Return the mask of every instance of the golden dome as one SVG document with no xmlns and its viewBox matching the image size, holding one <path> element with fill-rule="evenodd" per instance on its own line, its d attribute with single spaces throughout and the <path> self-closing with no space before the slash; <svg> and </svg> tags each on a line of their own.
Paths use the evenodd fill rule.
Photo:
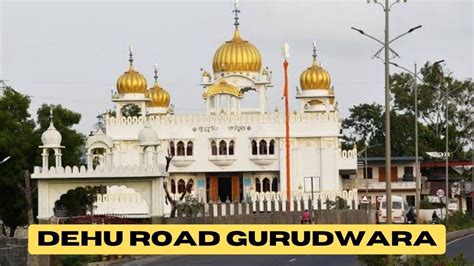
<svg viewBox="0 0 474 266">
<path fill-rule="evenodd" d="M 157 84 L 155 84 L 147 93 L 147 98 L 151 99 L 150 100 L 147 105 L 149 106 L 147 107 L 168 107 L 170 103 L 170 96 L 168 92 L 162 88 Z"/>
<path fill-rule="evenodd" d="M 236 97 L 240 97 L 242 95 L 241 94 L 240 90 L 236 87 L 230 84 L 229 84 L 224 80 L 221 81 L 206 88 L 205 93 L 204 91 L 203 97 L 205 98 L 218 94 L 227 94 L 232 95 Z"/>
<path fill-rule="evenodd" d="M 215 73 L 223 71 L 226 72 L 259 72 L 261 68 L 262 62 L 261 56 L 257 48 L 252 44 L 245 40 L 240 37 L 240 33 L 238 29 L 235 29 L 234 34 L 232 40 L 226 42 L 218 48 L 214 56 L 213 61 L 213 69 Z"/>
<path fill-rule="evenodd" d="M 151 99 L 150 100 L 147 104 L 148 107 L 169 107 L 170 103 L 170 96 L 168 92 L 166 90 L 159 86 L 158 82 L 157 65 L 155 65 L 155 77 L 154 75 L 155 81 L 154 86 L 148 90 L 147 94 L 147 98 Z"/>
<path fill-rule="evenodd" d="M 316 60 L 313 60 L 312 66 L 303 71 L 300 76 L 300 85 L 302 90 L 330 89 L 331 81 L 329 73 L 321 67 L 321 66 L 317 64 Z"/>
<path fill-rule="evenodd" d="M 130 49 L 130 57 L 129 61 L 130 63 L 129 70 L 120 76 L 117 81 L 117 89 L 118 93 L 122 94 L 129 93 L 146 93 L 147 87 L 147 83 L 145 77 L 135 70 L 133 66 L 133 55 Z"/>
</svg>

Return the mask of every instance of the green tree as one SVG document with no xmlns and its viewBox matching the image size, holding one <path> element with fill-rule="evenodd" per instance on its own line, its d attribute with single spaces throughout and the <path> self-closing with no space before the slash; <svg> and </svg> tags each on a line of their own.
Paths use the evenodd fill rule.
<svg viewBox="0 0 474 266">
<path fill-rule="evenodd" d="M 427 128 L 430 132 L 424 131 L 422 138 L 429 138 L 429 145 L 421 147 L 420 151 L 424 152 L 429 151 L 445 151 L 444 137 L 446 134 L 446 128 L 445 124 L 446 120 L 445 112 L 448 107 L 448 113 L 449 145 L 450 151 L 454 153 L 454 157 L 462 158 L 467 156 L 466 152 L 471 144 L 471 137 L 473 133 L 473 123 L 471 114 L 472 102 L 472 94 L 474 89 L 474 85 L 471 79 L 459 80 L 453 77 L 451 73 L 447 69 L 441 65 L 435 65 L 427 61 L 420 71 L 422 81 L 417 82 L 418 97 L 419 123 Z M 399 73 L 391 76 L 391 87 L 394 98 L 393 105 L 393 109 L 399 114 L 414 114 L 414 92 L 413 88 L 414 80 L 413 75 L 406 73 Z M 449 90 L 448 104 L 446 107 L 446 88 Z"/>
<path fill-rule="evenodd" d="M 0 97 L 0 160 L 8 156 L 12 156 L 10 160 L 0 166 L 0 218 L 3 222 L 2 232 L 6 233 L 5 226 L 9 229 L 11 235 L 13 236 L 17 228 L 27 224 L 27 207 L 24 189 L 24 170 L 32 171 L 34 165 L 39 165 L 41 162 L 40 149 L 37 147 L 41 145 L 40 136 L 49 125 L 49 112 L 50 106 L 44 105 L 38 110 L 38 122 L 39 128 L 35 129 L 35 123 L 28 111 L 31 102 L 29 97 L 20 93 L 7 86 Z M 80 121 L 80 115 L 64 108 L 60 106 L 53 106 L 55 116 L 54 121 L 56 128 L 61 132 L 63 139 L 62 144 L 67 147 L 63 154 L 63 161 L 65 165 L 81 164 L 83 155 L 82 148 L 84 141 L 84 136 L 71 128 Z M 35 190 L 33 192 L 33 200 L 36 200 Z"/>
<path fill-rule="evenodd" d="M 131 116 L 140 116 L 141 114 L 141 110 L 139 106 L 135 104 L 129 104 L 122 108 L 122 116 L 126 117 Z"/>
<path fill-rule="evenodd" d="M 28 112 L 30 104 L 30 98 L 16 91 L 10 87 L 6 87 L 0 97 L 0 160 L 8 156 L 12 156 L 10 160 L 0 166 L 0 219 L 9 230 L 12 237 L 17 227 L 22 226 L 27 224 L 26 203 L 25 196 L 20 186 L 24 184 L 24 177 L 23 172 L 26 168 L 31 170 L 35 157 L 39 155 L 37 147 L 39 144 L 39 136 L 34 134 L 35 123 Z M 6 230 L 2 227 L 4 234 Z"/>
<path fill-rule="evenodd" d="M 62 150 L 63 155 L 63 165 L 69 165 L 71 166 L 84 164 L 84 152 L 85 136 L 72 128 L 79 123 L 82 115 L 62 107 L 61 105 L 48 105 L 44 104 L 37 110 L 37 119 L 39 127 L 37 130 L 37 134 L 41 135 L 49 126 L 50 122 L 50 110 L 53 109 L 53 121 L 56 128 L 62 135 L 62 140 L 61 145 L 66 147 Z M 50 160 L 54 159 L 51 156 Z"/>
<path fill-rule="evenodd" d="M 65 211 L 67 216 L 71 217 L 74 216 L 85 215 L 88 211 L 93 214 L 93 203 L 95 202 L 97 193 L 101 192 L 99 186 L 93 187 L 88 186 L 86 187 L 79 187 L 75 189 L 69 191 L 65 194 L 61 195 L 60 199 L 55 202 L 55 215 L 58 216 L 58 211 Z"/>
<path fill-rule="evenodd" d="M 445 151 L 444 137 L 446 133 L 445 122 L 445 88 L 448 87 L 451 92 L 448 103 L 449 121 L 449 143 L 450 151 L 454 153 L 454 157 L 462 158 L 467 156 L 471 137 L 473 133 L 473 123 L 470 114 L 472 100 L 473 82 L 469 79 L 462 81 L 456 80 L 441 67 L 437 68 L 427 62 L 421 70 L 423 82 L 418 83 L 419 107 L 419 118 L 418 122 L 419 134 L 419 154 L 422 155 L 429 151 Z M 414 112 L 414 105 L 413 76 L 407 73 L 393 74 L 391 79 L 393 98 L 393 105 L 391 113 L 392 156 L 414 156 L 415 140 L 414 129 L 415 125 Z M 366 144 L 370 146 L 379 145 L 368 150 L 368 156 L 384 156 L 385 130 L 385 109 L 382 105 L 375 103 L 369 104 L 365 103 L 349 108 L 350 116 L 343 120 L 342 124 L 346 148 L 356 143 L 358 150 L 362 150 Z"/>
</svg>

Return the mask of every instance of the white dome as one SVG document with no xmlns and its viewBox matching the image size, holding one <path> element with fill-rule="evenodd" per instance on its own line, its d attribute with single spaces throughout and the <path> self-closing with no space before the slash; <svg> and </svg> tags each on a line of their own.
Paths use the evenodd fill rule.
<svg viewBox="0 0 474 266">
<path fill-rule="evenodd" d="M 108 148 L 112 148 L 113 146 L 113 139 L 109 136 L 104 133 L 102 129 L 98 129 L 98 131 L 93 135 L 88 138 L 86 142 L 86 148 L 90 148 L 93 145 L 98 143 L 102 143 L 106 145 Z"/>
<path fill-rule="evenodd" d="M 58 147 L 61 145 L 62 137 L 60 133 L 56 129 L 54 126 L 53 122 L 51 120 L 49 128 L 42 134 L 41 139 L 44 147 Z"/>
<path fill-rule="evenodd" d="M 155 130 L 148 125 L 146 125 L 139 133 L 139 140 L 141 145 L 152 145 L 157 144 L 158 140 L 158 135 Z"/>
</svg>

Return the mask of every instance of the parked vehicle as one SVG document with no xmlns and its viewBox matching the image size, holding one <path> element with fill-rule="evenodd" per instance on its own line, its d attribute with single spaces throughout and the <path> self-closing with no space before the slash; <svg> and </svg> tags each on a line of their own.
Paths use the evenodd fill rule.
<svg viewBox="0 0 474 266">
<path fill-rule="evenodd" d="M 408 202 L 407 204 L 406 200 L 402 198 L 404 197 L 394 195 L 392 197 L 392 223 L 396 223 L 401 224 L 407 223 L 406 213 L 407 214 L 409 210 Z M 378 213 L 378 222 L 381 223 L 386 223 L 387 217 L 386 218 L 387 212 L 386 208 L 387 208 L 386 196 L 383 196 Z"/>
</svg>

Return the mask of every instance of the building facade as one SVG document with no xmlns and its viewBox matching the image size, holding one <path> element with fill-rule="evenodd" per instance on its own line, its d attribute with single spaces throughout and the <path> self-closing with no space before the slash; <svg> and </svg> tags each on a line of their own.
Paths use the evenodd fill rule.
<svg viewBox="0 0 474 266">
<path fill-rule="evenodd" d="M 201 89 L 206 112 L 201 114 L 185 115 L 174 114 L 170 93 L 159 85 L 156 67 L 153 86 L 148 86 L 146 80 L 133 65 L 133 52 L 130 48 L 129 69 L 117 79 L 117 91 L 112 96 L 116 111 L 106 114 L 104 129 L 100 129 L 87 140 L 87 167 L 62 167 L 60 142 L 56 138 L 51 145 L 45 144 L 44 149 L 56 151 L 56 166 L 48 168 L 46 150 L 42 167 L 36 167 L 33 177 L 40 180 L 40 207 L 43 201 L 48 202 L 40 211 L 40 217 L 52 216 L 51 206 L 64 190 L 60 186 L 71 188 L 90 181 L 107 186 L 118 195 L 108 197 L 113 204 L 113 197 L 122 197 L 118 190 L 129 194 L 137 193 L 142 196 L 123 196 L 127 198 L 139 198 L 147 203 L 149 215 L 162 215 L 167 212 L 162 185 L 173 195 L 181 195 L 187 185 L 191 186 L 193 195 L 207 202 L 239 201 L 262 196 L 286 200 L 287 184 L 285 146 L 285 113 L 277 109 L 270 110 L 267 104 L 267 94 L 281 92 L 272 88 L 272 74 L 270 70 L 262 67 L 263 60 L 257 47 L 241 36 L 238 17 L 240 11 L 236 8 L 235 27 L 231 39 L 223 43 L 216 51 L 212 60 L 212 71 L 201 70 Z M 297 90 L 298 111 L 289 114 L 290 130 L 290 189 L 291 197 L 323 194 L 333 198 L 343 194 L 342 172 L 355 174 L 357 167 L 357 152 L 355 148 L 346 151 L 341 149 L 341 120 L 329 73 L 317 62 L 316 49 L 314 47 L 311 65 L 300 74 L 300 86 Z M 249 97 L 257 97 L 256 106 L 244 107 L 242 101 Z M 348 200 L 358 196 L 352 191 L 344 193 Z M 166 157 L 171 158 L 168 171 L 166 171 Z M 117 189 L 116 186 L 125 186 L 134 190 Z M 101 196 L 101 209 L 107 209 Z"/>
</svg>

